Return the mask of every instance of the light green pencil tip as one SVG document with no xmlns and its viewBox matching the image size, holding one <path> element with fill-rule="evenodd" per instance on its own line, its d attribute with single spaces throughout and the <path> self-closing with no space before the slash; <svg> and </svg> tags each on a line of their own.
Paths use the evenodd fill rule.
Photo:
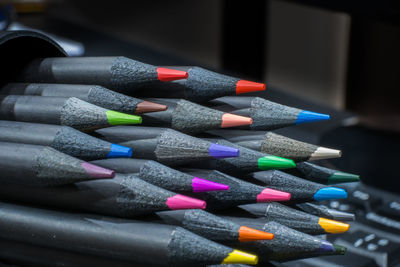
<svg viewBox="0 0 400 267">
<path fill-rule="evenodd" d="M 258 159 L 258 166 L 260 170 L 280 169 L 294 168 L 296 165 L 293 160 L 271 155 L 270 156 L 266 156 Z"/>
<path fill-rule="evenodd" d="M 338 171 L 338 172 L 333 173 L 328 179 L 328 183 L 331 184 L 341 183 L 352 182 L 359 182 L 360 180 L 359 175 L 352 174 Z"/>
<path fill-rule="evenodd" d="M 123 113 L 111 110 L 107 110 L 106 113 L 107 118 L 110 125 L 114 125 L 133 124 L 141 124 L 142 122 L 142 118 L 139 116 L 128 114 Z"/>
</svg>

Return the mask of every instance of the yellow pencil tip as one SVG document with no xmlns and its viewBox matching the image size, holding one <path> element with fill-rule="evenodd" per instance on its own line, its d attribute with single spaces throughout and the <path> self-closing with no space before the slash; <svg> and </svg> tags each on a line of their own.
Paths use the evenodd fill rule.
<svg viewBox="0 0 400 267">
<path fill-rule="evenodd" d="M 328 233 L 337 234 L 347 232 L 350 226 L 350 225 L 346 223 L 344 223 L 337 221 L 323 218 L 319 218 L 319 225 Z"/>
<path fill-rule="evenodd" d="M 243 264 L 256 265 L 258 262 L 258 256 L 241 251 L 235 249 L 223 260 L 222 264 Z"/>
</svg>

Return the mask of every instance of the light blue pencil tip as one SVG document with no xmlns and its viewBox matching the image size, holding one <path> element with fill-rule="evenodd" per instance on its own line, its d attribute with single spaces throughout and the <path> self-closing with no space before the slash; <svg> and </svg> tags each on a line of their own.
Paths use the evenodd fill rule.
<svg viewBox="0 0 400 267">
<path fill-rule="evenodd" d="M 347 198 L 347 192 L 343 189 L 335 187 L 326 187 L 317 191 L 314 195 L 314 200 L 319 201 L 335 199 L 342 199 Z"/>
</svg>

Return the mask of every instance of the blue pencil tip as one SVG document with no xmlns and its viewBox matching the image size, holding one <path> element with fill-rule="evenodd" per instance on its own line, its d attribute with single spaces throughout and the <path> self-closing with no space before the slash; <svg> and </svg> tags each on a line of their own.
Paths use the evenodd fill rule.
<svg viewBox="0 0 400 267">
<path fill-rule="evenodd" d="M 303 110 L 298 115 L 295 123 L 298 124 L 312 122 L 327 120 L 331 119 L 330 118 L 330 116 L 326 114 L 319 113 Z"/>
<path fill-rule="evenodd" d="M 335 249 L 332 243 L 329 242 L 325 240 L 321 240 L 321 243 L 319 248 L 319 252 L 325 253 L 327 252 L 331 252 L 335 251 Z"/>
<path fill-rule="evenodd" d="M 314 195 L 314 200 L 319 201 L 334 199 L 342 199 L 347 198 L 347 192 L 343 189 L 335 187 L 326 187 L 317 191 Z"/>
<path fill-rule="evenodd" d="M 132 150 L 131 148 L 115 144 L 112 144 L 110 150 L 111 151 L 107 154 L 107 158 L 113 158 L 128 157 L 128 158 L 132 157 Z"/>
</svg>

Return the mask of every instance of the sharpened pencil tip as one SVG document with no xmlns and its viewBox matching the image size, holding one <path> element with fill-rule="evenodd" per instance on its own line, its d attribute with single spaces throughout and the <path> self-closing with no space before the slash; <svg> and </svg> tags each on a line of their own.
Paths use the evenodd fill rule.
<svg viewBox="0 0 400 267">
<path fill-rule="evenodd" d="M 321 201 L 335 199 L 342 199 L 347 198 L 347 192 L 343 189 L 335 187 L 326 187 L 320 189 L 315 193 L 313 197 L 315 201 Z"/>
<path fill-rule="evenodd" d="M 341 183 L 352 182 L 359 182 L 360 180 L 359 175 L 352 174 L 338 171 L 334 173 L 328 178 L 328 183 L 331 184 Z"/>
<path fill-rule="evenodd" d="M 326 114 L 318 113 L 304 110 L 299 113 L 295 122 L 295 124 L 307 123 L 311 122 L 315 122 L 319 121 L 328 120 L 330 119 L 330 116 Z"/>
<path fill-rule="evenodd" d="M 107 110 L 106 113 L 107 118 L 110 125 L 115 125 L 134 124 L 138 124 L 142 123 L 142 118 L 139 116 L 123 113 L 111 110 Z"/>
<path fill-rule="evenodd" d="M 350 225 L 349 224 L 337 221 L 324 218 L 320 217 L 318 223 L 325 231 L 325 232 L 333 234 L 338 234 L 346 232 L 350 227 Z"/>
<path fill-rule="evenodd" d="M 253 123 L 253 119 L 249 117 L 246 117 L 232 114 L 228 113 L 225 113 L 222 117 L 222 119 L 221 128 L 225 128 L 234 127 L 238 126 L 249 125 Z"/>
<path fill-rule="evenodd" d="M 257 195 L 257 202 L 262 203 L 262 202 L 281 201 L 286 201 L 290 200 L 291 196 L 291 194 L 286 192 L 281 191 L 269 188 L 265 188 L 261 193 Z"/>
<path fill-rule="evenodd" d="M 260 83 L 244 80 L 239 80 L 236 84 L 236 94 L 249 93 L 251 92 L 262 91 L 266 90 L 266 86 L 264 83 Z"/>
<path fill-rule="evenodd" d="M 188 78 L 188 73 L 185 71 L 171 69 L 158 67 L 157 70 L 158 80 L 165 82 L 177 80 L 184 79 Z"/>
<path fill-rule="evenodd" d="M 252 228 L 245 226 L 241 226 L 239 229 L 239 239 L 237 239 L 241 242 L 245 242 L 261 240 L 270 240 L 274 238 L 274 234 L 262 231 Z"/>
<path fill-rule="evenodd" d="M 166 204 L 169 208 L 173 210 L 184 209 L 205 209 L 206 207 L 206 202 L 198 199 L 185 196 L 183 195 L 177 194 L 167 199 Z"/>
<path fill-rule="evenodd" d="M 223 261 L 222 264 L 245 264 L 256 265 L 258 262 L 258 256 L 251 254 L 238 250 L 234 249 Z"/>
<path fill-rule="evenodd" d="M 220 191 L 229 190 L 229 186 L 227 185 L 218 183 L 200 178 L 196 177 L 195 176 L 192 180 L 193 193 L 194 192 L 203 192 L 216 191 Z"/>
<path fill-rule="evenodd" d="M 155 112 L 164 111 L 168 109 L 168 106 L 152 102 L 148 101 L 142 101 L 144 102 L 138 103 L 136 109 L 136 113 L 140 114 L 142 113 L 146 113 Z"/>
<path fill-rule="evenodd" d="M 98 166 L 87 162 L 83 162 L 81 165 L 85 170 L 88 175 L 93 178 L 114 178 L 115 174 L 116 173 L 112 170 L 104 168 Z"/>
<path fill-rule="evenodd" d="M 294 168 L 296 165 L 293 160 L 280 157 L 276 156 L 269 155 L 258 159 L 258 166 L 260 170 L 280 169 Z"/>
<path fill-rule="evenodd" d="M 110 151 L 107 155 L 107 158 L 113 158 L 128 157 L 128 158 L 132 157 L 132 149 L 128 147 L 123 146 L 116 144 L 111 144 Z"/>
<path fill-rule="evenodd" d="M 311 155 L 309 160 L 316 160 L 333 158 L 337 158 L 341 157 L 341 152 L 340 150 L 332 149 L 324 147 L 318 147 Z"/>
<path fill-rule="evenodd" d="M 226 146 L 213 143 L 212 143 L 209 148 L 209 155 L 215 158 L 221 158 L 238 157 L 239 155 L 239 149 L 238 149 L 231 147 Z"/>
<path fill-rule="evenodd" d="M 320 252 L 331 252 L 335 251 L 335 249 L 332 243 L 329 242 L 325 240 L 321 240 L 321 243 L 319 249 Z"/>
</svg>

